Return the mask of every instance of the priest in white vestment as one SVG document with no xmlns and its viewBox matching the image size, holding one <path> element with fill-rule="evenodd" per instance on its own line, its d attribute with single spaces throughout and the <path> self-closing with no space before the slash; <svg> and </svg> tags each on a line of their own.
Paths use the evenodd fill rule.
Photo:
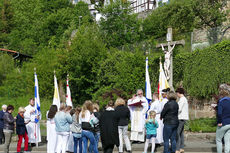
<svg viewBox="0 0 230 153">
<path fill-rule="evenodd" d="M 143 92 L 140 88 L 138 91 L 137 89 L 137 96 L 134 98 L 129 100 L 128 102 L 128 106 L 130 110 L 131 118 L 131 136 L 130 140 L 133 141 L 135 141 L 144 142 L 145 132 L 145 126 L 144 128 L 145 123 L 145 119 L 148 108 L 148 103 L 147 99 L 143 96 Z M 139 105 L 135 105 L 136 103 L 140 103 L 141 101 L 141 104 Z"/>
<path fill-rule="evenodd" d="M 150 108 L 148 112 L 153 111 L 157 112 L 156 113 L 156 117 L 155 118 L 158 123 L 159 127 L 158 125 L 157 131 L 157 135 L 155 143 L 158 144 L 162 144 L 163 142 L 163 126 L 164 128 L 163 122 L 164 121 L 160 120 L 160 115 L 162 110 L 162 106 L 160 102 L 158 96 L 159 98 L 159 94 L 158 93 L 154 93 L 153 96 L 153 100 L 154 100 L 151 104 Z"/>
<path fill-rule="evenodd" d="M 28 134 L 29 139 L 29 143 L 33 144 L 36 143 L 41 142 L 41 138 L 40 127 L 39 121 L 37 124 L 35 121 L 36 118 L 40 120 L 41 118 L 41 114 L 39 117 L 36 113 L 35 115 L 35 106 L 34 108 L 35 103 L 33 98 L 31 98 L 29 102 L 29 105 L 25 107 L 26 112 L 25 112 L 24 116 L 25 122 L 31 121 L 26 125 L 26 126 Z"/>
</svg>

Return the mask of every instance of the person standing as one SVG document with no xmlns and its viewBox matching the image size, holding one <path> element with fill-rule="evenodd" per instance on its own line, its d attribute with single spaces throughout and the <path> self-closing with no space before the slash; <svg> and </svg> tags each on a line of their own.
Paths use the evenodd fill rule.
<svg viewBox="0 0 230 153">
<path fill-rule="evenodd" d="M 184 126 L 187 120 L 188 122 L 189 118 L 189 115 L 188 102 L 184 95 L 185 92 L 183 88 L 177 88 L 176 93 L 179 98 L 178 105 L 179 105 L 179 109 L 178 114 L 179 124 L 177 130 L 177 138 L 176 153 L 180 153 L 184 152 Z"/>
<path fill-rule="evenodd" d="M 118 126 L 119 136 L 119 140 L 120 144 L 119 147 L 119 153 L 122 153 L 123 151 L 123 139 L 124 139 L 126 147 L 128 153 L 131 153 L 131 146 L 130 141 L 128 137 L 128 126 L 130 118 L 130 112 L 127 106 L 125 106 L 125 102 L 124 99 L 120 98 L 118 98 L 115 103 L 115 110 L 119 118 Z"/>
<path fill-rule="evenodd" d="M 0 145 L 3 144 L 4 144 L 5 140 L 4 133 L 3 132 L 4 124 L 3 117 L 6 111 L 7 107 L 7 105 L 2 105 L 2 110 L 0 112 Z"/>
<path fill-rule="evenodd" d="M 23 107 L 19 107 L 18 111 L 18 115 L 16 117 L 16 132 L 18 136 L 17 151 L 17 153 L 20 153 L 21 151 L 21 146 L 23 138 L 24 138 L 24 152 L 28 152 L 28 136 L 27 132 L 26 125 L 28 122 L 25 122 L 24 118 L 24 114 L 25 110 Z"/>
<path fill-rule="evenodd" d="M 169 101 L 166 103 L 161 113 L 161 114 L 160 118 L 163 119 L 164 126 L 163 131 L 164 148 L 164 152 L 162 153 L 169 153 L 171 152 L 169 148 L 169 140 L 170 138 L 171 145 L 171 149 L 173 153 L 176 151 L 176 142 L 177 128 L 179 123 L 178 116 L 178 111 L 179 107 L 177 102 L 176 101 L 177 97 L 175 93 L 172 91 L 170 91 L 167 96 Z"/>
<path fill-rule="evenodd" d="M 57 135 L 56 131 L 55 127 L 56 129 L 54 118 L 57 112 L 57 105 L 51 105 L 51 106 L 47 114 L 47 124 L 46 122 L 47 126 L 47 153 L 55 153 L 56 145 Z"/>
<path fill-rule="evenodd" d="M 61 105 L 59 109 L 59 112 L 57 112 L 54 118 L 55 124 L 56 127 L 55 127 L 57 134 L 56 153 L 65 153 L 69 137 L 70 131 L 70 124 L 72 124 L 72 118 L 70 114 L 69 115 L 70 110 L 66 112 L 65 111 L 66 107 L 64 103 L 61 103 Z"/>
<path fill-rule="evenodd" d="M 161 108 L 163 111 L 164 106 L 168 101 L 167 95 L 170 90 L 170 88 L 166 88 L 168 89 L 164 89 L 162 90 L 162 94 L 163 100 L 161 102 L 161 107 L 163 108 Z"/>
<path fill-rule="evenodd" d="M 99 121 L 100 117 L 99 106 L 97 103 L 94 103 L 93 106 L 93 112 L 94 118 L 92 118 L 91 123 L 93 126 L 93 131 L 96 142 L 96 148 L 98 148 L 98 146 L 100 135 Z M 93 148 L 89 148 L 91 152 L 92 149 Z"/>
<path fill-rule="evenodd" d="M 77 149 L 79 148 L 79 153 L 82 153 L 82 131 L 81 124 L 79 124 L 79 115 L 81 111 L 81 107 L 76 107 L 75 109 L 75 113 L 72 117 L 73 122 L 70 127 L 71 132 L 72 132 L 74 144 L 74 153 L 77 153 Z"/>
<path fill-rule="evenodd" d="M 144 151 L 143 153 L 147 153 L 148 145 L 151 141 L 152 145 L 151 153 L 154 153 L 155 147 L 155 142 L 157 134 L 158 123 L 155 118 L 156 116 L 156 112 L 151 110 L 149 113 L 148 118 L 146 121 L 145 125 L 146 131 L 146 139 Z"/>
<path fill-rule="evenodd" d="M 4 152 L 5 153 L 9 153 L 9 148 L 11 141 L 12 135 L 14 131 L 14 122 L 15 120 L 12 114 L 14 110 L 14 106 L 10 105 L 8 105 L 7 108 L 6 114 L 5 112 L 3 119 L 4 121 L 4 126 L 3 130 L 5 137 Z"/>
<path fill-rule="evenodd" d="M 26 112 L 25 110 L 24 116 L 25 122 L 29 122 L 30 123 L 26 124 L 27 132 L 28 132 L 29 142 L 31 145 L 31 146 L 35 146 L 37 142 L 38 143 L 41 142 L 40 124 L 36 122 L 37 119 L 41 119 L 41 116 L 37 115 L 35 112 L 35 103 L 33 98 L 32 97 L 29 101 L 29 105 L 25 107 Z"/>
<path fill-rule="evenodd" d="M 107 106 L 106 110 L 103 112 L 102 113 L 99 122 L 100 131 L 101 135 L 101 140 L 104 153 L 113 153 L 114 145 L 119 146 L 119 141 L 118 128 L 119 116 L 116 111 L 115 113 L 113 106 L 114 108 L 113 102 L 110 101 Z"/>
<path fill-rule="evenodd" d="M 128 101 L 128 105 L 130 110 L 131 116 L 131 136 L 130 140 L 140 142 L 144 142 L 145 133 L 145 129 L 144 127 L 145 123 L 145 119 L 148 108 L 148 104 L 147 100 L 143 95 L 143 91 L 142 89 L 138 89 L 137 92 L 137 96 L 132 100 L 130 100 Z"/>
<path fill-rule="evenodd" d="M 160 146 L 163 142 L 163 126 L 164 128 L 163 122 L 164 121 L 160 120 L 160 114 L 162 111 L 162 106 L 158 98 L 159 96 L 159 94 L 155 92 L 153 95 L 153 100 L 154 100 L 151 104 L 149 111 L 149 112 L 151 111 L 155 111 L 156 113 L 156 118 L 155 118 L 158 123 L 157 134 L 155 143 L 158 144 L 160 144 Z"/>
<path fill-rule="evenodd" d="M 225 147 L 224 150 L 225 153 L 229 153 L 230 151 L 230 85 L 226 84 L 221 84 L 219 88 L 219 92 L 220 98 L 218 103 L 217 120 L 218 125 L 217 126 L 216 133 L 216 137 L 217 153 L 222 153 L 222 139 L 224 138 Z"/>
<path fill-rule="evenodd" d="M 90 124 L 91 119 L 95 116 L 92 114 L 91 116 L 91 114 L 93 111 L 93 104 L 90 100 L 85 101 L 85 102 L 82 107 L 82 110 L 79 116 L 79 122 L 82 126 L 82 133 L 83 149 L 83 153 L 87 153 L 88 145 L 88 140 L 90 141 L 90 145 L 89 148 L 91 148 L 94 153 L 98 153 L 98 151 L 97 147 L 96 142 L 93 131 L 93 126 L 94 125 Z"/>
</svg>

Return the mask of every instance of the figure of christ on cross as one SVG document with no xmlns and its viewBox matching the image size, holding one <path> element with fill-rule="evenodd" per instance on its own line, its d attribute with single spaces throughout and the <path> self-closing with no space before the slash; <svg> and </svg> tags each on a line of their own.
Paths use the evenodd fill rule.
<svg viewBox="0 0 230 153">
<path fill-rule="evenodd" d="M 170 61 L 172 53 L 172 51 L 174 48 L 176 44 L 173 44 L 173 48 L 172 46 L 171 49 L 167 51 L 161 43 L 161 45 L 162 49 L 165 55 L 164 68 L 165 74 L 168 81 L 170 77 L 170 64 L 171 62 Z"/>
</svg>

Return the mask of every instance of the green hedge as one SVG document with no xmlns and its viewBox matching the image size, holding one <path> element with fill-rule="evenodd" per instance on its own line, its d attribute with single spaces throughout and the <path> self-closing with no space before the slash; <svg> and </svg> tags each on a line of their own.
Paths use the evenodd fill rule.
<svg viewBox="0 0 230 153">
<path fill-rule="evenodd" d="M 230 73 L 229 69 L 230 61 L 230 40 L 227 40 L 203 50 L 197 50 L 193 52 L 192 53 L 185 61 L 184 63 L 185 63 L 183 74 L 183 84 L 187 91 L 191 96 L 203 98 L 208 98 L 213 94 L 217 94 L 218 90 L 218 85 L 222 83 L 229 83 L 230 81 Z"/>
<path fill-rule="evenodd" d="M 197 132 L 215 132 L 216 130 L 217 125 L 216 118 L 200 118 L 202 119 L 197 119 L 189 121 L 186 123 L 185 128 L 186 131 Z"/>
</svg>

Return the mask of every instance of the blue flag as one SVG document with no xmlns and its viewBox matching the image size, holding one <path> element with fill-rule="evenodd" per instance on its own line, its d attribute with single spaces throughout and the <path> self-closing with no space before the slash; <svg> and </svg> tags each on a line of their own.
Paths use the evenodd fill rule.
<svg viewBox="0 0 230 153">
<path fill-rule="evenodd" d="M 41 112 L 40 107 L 40 103 L 39 90 L 38 81 L 36 71 L 35 74 L 35 91 L 34 89 L 35 93 L 35 107 L 34 105 L 35 109 L 35 114 L 40 116 Z M 36 123 L 39 122 L 39 119 L 35 118 L 35 121 Z"/>
</svg>

